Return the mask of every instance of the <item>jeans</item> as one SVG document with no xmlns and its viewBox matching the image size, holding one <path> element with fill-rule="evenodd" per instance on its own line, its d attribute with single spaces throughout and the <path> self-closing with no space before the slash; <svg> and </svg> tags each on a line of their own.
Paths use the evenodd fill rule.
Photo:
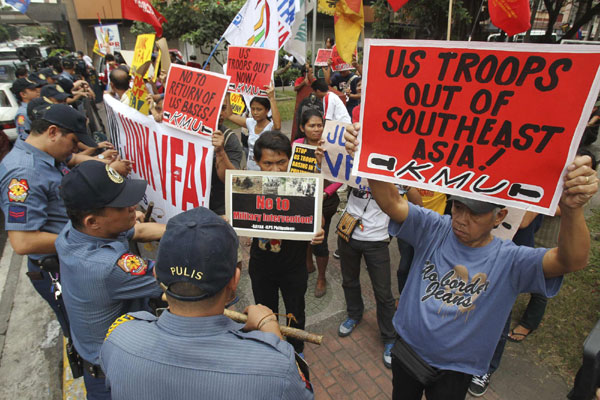
<svg viewBox="0 0 600 400">
<path fill-rule="evenodd" d="M 40 295 L 50 306 L 54 312 L 61 327 L 64 336 L 70 337 L 70 331 L 67 313 L 62 297 L 56 300 L 52 286 L 52 281 L 48 272 L 43 271 L 28 259 L 28 272 L 41 272 L 43 280 L 30 280 L 34 288 Z"/>
<path fill-rule="evenodd" d="M 272 270 L 250 262 L 249 271 L 254 299 L 256 304 L 262 304 L 270 308 L 274 313 L 278 314 L 279 298 L 279 290 L 281 290 L 286 313 L 292 313 L 296 319 L 296 322 L 287 320 L 288 324 L 292 327 L 300 329 L 304 329 L 305 325 L 305 301 L 304 297 L 307 290 L 308 273 L 303 259 L 293 271 L 283 274 L 274 274 Z M 287 338 L 287 340 L 294 348 L 297 353 L 301 353 L 304 348 L 304 341 Z"/>
<path fill-rule="evenodd" d="M 400 361 L 394 356 L 392 356 L 393 389 L 392 396 L 392 400 L 421 400 L 424 390 L 427 400 L 461 400 L 465 399 L 472 376 L 467 374 L 455 371 L 442 371 L 440 377 L 433 383 L 426 387 L 404 370 Z"/>
<path fill-rule="evenodd" d="M 350 243 L 338 237 L 338 246 L 342 276 L 342 282 L 347 308 L 348 317 L 358 321 L 362 318 L 364 310 L 364 304 L 362 299 L 360 283 L 360 268 L 362 256 L 364 257 L 374 292 L 377 308 L 377 320 L 383 343 L 391 343 L 395 341 L 396 333 L 392 324 L 392 319 L 395 312 L 395 301 L 391 289 L 391 282 L 390 259 L 388 245 L 389 241 L 377 241 L 373 242 L 350 239 Z"/>
<path fill-rule="evenodd" d="M 95 378 L 84 368 L 84 382 L 87 394 L 87 400 L 111 400 L 111 392 L 106 386 L 105 378 Z"/>
</svg>

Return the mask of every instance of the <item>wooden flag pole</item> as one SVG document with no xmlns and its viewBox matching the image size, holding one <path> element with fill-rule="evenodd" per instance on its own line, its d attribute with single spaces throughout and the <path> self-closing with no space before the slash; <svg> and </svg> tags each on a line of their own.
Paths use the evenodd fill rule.
<svg viewBox="0 0 600 400">
<path fill-rule="evenodd" d="M 453 1 L 454 0 L 449 0 L 448 20 L 447 29 L 447 40 L 449 41 L 451 37 L 452 16 Z"/>
</svg>

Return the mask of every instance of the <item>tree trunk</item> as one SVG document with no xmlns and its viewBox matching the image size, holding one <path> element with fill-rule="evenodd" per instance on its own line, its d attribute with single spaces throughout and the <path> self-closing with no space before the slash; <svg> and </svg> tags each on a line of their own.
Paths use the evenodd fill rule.
<svg viewBox="0 0 600 400">
<path fill-rule="evenodd" d="M 565 39 L 571 39 L 583 25 L 590 21 L 594 16 L 600 14 L 600 2 L 582 15 L 581 19 L 574 21 L 573 26 L 567 31 L 563 37 Z"/>
</svg>

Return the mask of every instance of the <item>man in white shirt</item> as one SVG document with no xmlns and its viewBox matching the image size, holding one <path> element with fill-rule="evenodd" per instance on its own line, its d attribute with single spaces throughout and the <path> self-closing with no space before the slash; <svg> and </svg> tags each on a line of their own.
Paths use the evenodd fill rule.
<svg viewBox="0 0 600 400">
<path fill-rule="evenodd" d="M 332 120 L 347 123 L 351 123 L 351 119 L 345 106 L 341 99 L 334 93 L 329 91 L 329 87 L 324 79 L 321 78 L 314 81 L 311 86 L 316 96 L 323 100 L 323 113 L 326 120 Z"/>
</svg>

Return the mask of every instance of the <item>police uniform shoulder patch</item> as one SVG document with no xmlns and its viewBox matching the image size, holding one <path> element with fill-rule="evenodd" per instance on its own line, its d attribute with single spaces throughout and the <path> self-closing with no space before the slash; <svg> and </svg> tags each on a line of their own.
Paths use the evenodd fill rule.
<svg viewBox="0 0 600 400">
<path fill-rule="evenodd" d="M 19 202 L 23 203 L 26 199 L 29 191 L 29 187 L 28 183 L 26 179 L 22 179 L 12 178 L 8 186 L 8 196 L 9 202 Z"/>
<path fill-rule="evenodd" d="M 22 205 L 18 205 L 10 204 L 8 208 L 8 216 L 7 221 L 10 223 L 16 223 L 25 224 L 27 221 L 27 208 Z"/>
<path fill-rule="evenodd" d="M 106 335 L 104 340 L 106 340 L 110 335 L 116 327 L 128 321 L 130 321 L 136 319 L 132 316 L 128 314 L 124 314 L 116 319 L 113 323 L 109 328 Z"/>
<path fill-rule="evenodd" d="M 138 275 L 145 275 L 148 268 L 147 262 L 142 258 L 134 254 L 126 253 L 121 256 L 117 262 L 117 265 L 125 272 L 131 275 L 137 276 Z"/>
<path fill-rule="evenodd" d="M 17 126 L 22 127 L 25 125 L 25 116 L 23 114 L 19 114 L 17 117 L 16 122 Z"/>
</svg>

